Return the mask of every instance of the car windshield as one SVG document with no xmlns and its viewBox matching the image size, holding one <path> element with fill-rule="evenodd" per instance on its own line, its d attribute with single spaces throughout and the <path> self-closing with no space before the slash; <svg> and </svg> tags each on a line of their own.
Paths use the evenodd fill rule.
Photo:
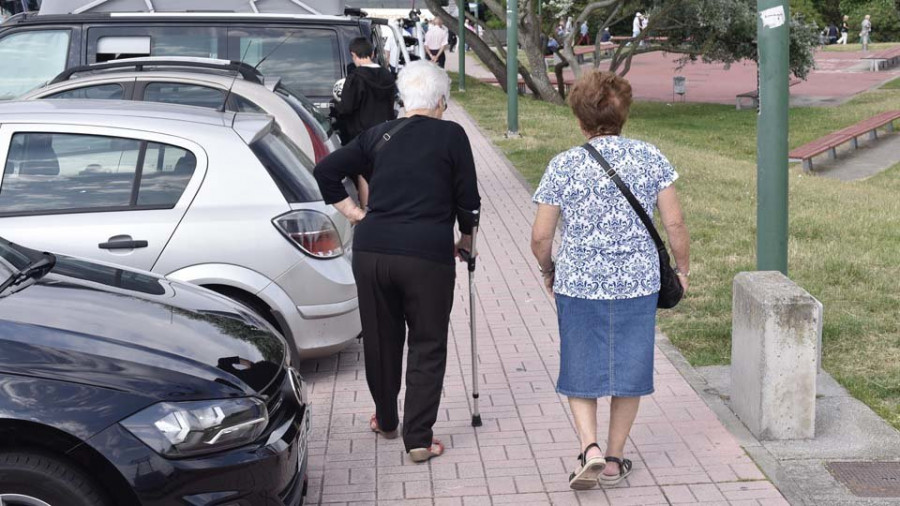
<svg viewBox="0 0 900 506">
<path fill-rule="evenodd" d="M 299 115 L 304 116 L 304 111 L 315 120 L 321 128 L 325 135 L 324 141 L 332 135 L 333 131 L 331 121 L 324 115 L 320 111 L 308 98 L 301 94 L 296 92 L 280 83 L 275 89 L 275 92 L 281 96 Z"/>
<path fill-rule="evenodd" d="M 301 203 L 319 201 L 323 199 L 312 173 L 315 164 L 291 141 L 276 128 L 249 146 L 260 161 L 269 172 L 289 203 Z"/>
</svg>

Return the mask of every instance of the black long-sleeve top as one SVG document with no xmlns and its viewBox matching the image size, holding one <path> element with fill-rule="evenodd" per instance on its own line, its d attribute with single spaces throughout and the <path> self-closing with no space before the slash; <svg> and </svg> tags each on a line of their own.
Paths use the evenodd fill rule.
<svg viewBox="0 0 900 506">
<path fill-rule="evenodd" d="M 453 223 L 458 220 L 461 233 L 468 234 L 472 231 L 471 223 L 459 215 L 458 210 L 477 210 L 480 206 L 474 160 L 468 138 L 463 128 L 455 123 L 422 116 L 388 122 L 365 131 L 351 143 L 328 156 L 316 166 L 314 174 L 327 205 L 337 203 L 349 197 L 341 180 L 362 175 L 371 186 L 366 218 L 356 226 L 353 250 L 360 251 L 411 256 L 452 265 L 454 258 Z M 376 145 L 400 120 L 409 122 L 376 152 Z"/>
</svg>

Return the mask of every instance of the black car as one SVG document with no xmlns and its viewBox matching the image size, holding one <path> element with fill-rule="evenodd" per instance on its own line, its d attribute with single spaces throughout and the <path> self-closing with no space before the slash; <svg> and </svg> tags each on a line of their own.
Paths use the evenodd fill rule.
<svg viewBox="0 0 900 506">
<path fill-rule="evenodd" d="M 307 481 L 307 443 L 311 415 L 302 381 L 294 370 L 284 340 L 251 311 L 209 291 L 148 274 L 28 249 L 0 239 L 0 502 L 5 506 L 127 506 L 146 505 L 293 506 L 302 503 Z"/>
<path fill-rule="evenodd" d="M 359 37 L 369 38 L 376 48 L 378 60 L 384 62 L 382 41 L 373 26 L 377 21 L 358 15 L 343 16 L 274 14 L 261 15 L 189 12 L 167 13 L 95 13 L 47 15 L 24 13 L 12 17 L 0 26 L 0 100 L 12 99 L 45 84 L 66 69 L 129 57 L 164 56 L 204 57 L 243 62 L 255 67 L 265 76 L 279 77 L 284 85 L 308 98 L 327 115 L 334 84 L 345 76 L 353 66 L 349 51 L 349 41 Z M 4 67 L 16 72 L 3 72 Z"/>
</svg>

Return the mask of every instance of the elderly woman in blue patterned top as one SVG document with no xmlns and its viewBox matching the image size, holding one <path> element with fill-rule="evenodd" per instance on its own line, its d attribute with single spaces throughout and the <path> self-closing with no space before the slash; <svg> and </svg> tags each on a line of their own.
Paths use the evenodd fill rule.
<svg viewBox="0 0 900 506">
<path fill-rule="evenodd" d="M 660 286 L 659 259 L 653 240 L 630 204 L 584 147 L 575 147 L 556 156 L 549 165 L 533 198 L 539 204 L 533 228 L 532 248 L 548 290 L 555 295 L 560 331 L 561 360 L 557 391 L 568 396 L 581 445 L 580 466 L 570 475 L 570 487 L 577 489 L 617 485 L 631 472 L 632 462 L 624 457 L 624 447 L 639 408 L 640 397 L 652 393 L 656 309 Z M 658 206 L 683 287 L 687 289 L 689 270 L 689 236 L 673 184 L 679 175 L 658 148 L 648 143 L 619 136 L 633 100 L 629 82 L 613 73 L 593 72 L 582 77 L 573 87 L 568 101 L 586 138 L 610 163 L 650 216 Z M 611 396 L 609 429 L 605 455 L 597 443 L 597 398 Z M 552 259 L 552 245 L 558 219 L 562 218 L 562 238 L 556 263 Z"/>
</svg>

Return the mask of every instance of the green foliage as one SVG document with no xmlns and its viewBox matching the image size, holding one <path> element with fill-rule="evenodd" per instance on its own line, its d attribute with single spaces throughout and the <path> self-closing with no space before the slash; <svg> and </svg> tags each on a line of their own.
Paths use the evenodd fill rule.
<svg viewBox="0 0 900 506">
<path fill-rule="evenodd" d="M 850 41 L 858 41 L 861 22 L 866 14 L 871 15 L 872 27 L 871 38 L 873 42 L 900 41 L 900 5 L 894 0 L 842 0 L 840 4 L 842 11 L 850 17 Z"/>
<path fill-rule="evenodd" d="M 834 20 L 825 21 L 826 17 L 820 9 L 815 0 L 790 0 L 789 6 L 791 14 L 800 18 L 809 23 L 814 23 L 820 27 L 827 26 L 828 22 L 838 22 Z"/>
</svg>

